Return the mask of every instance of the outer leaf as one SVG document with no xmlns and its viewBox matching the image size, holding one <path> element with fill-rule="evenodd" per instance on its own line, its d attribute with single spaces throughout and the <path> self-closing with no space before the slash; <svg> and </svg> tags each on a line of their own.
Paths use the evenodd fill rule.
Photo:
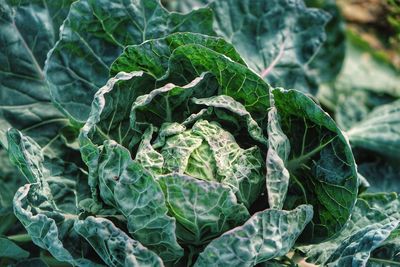
<svg viewBox="0 0 400 267">
<path fill-rule="evenodd" d="M 346 44 L 345 23 L 340 11 L 335 0 L 304 0 L 307 7 L 319 8 L 330 14 L 331 18 L 326 25 L 326 40 L 310 63 L 310 67 L 312 70 L 317 72 L 317 78 L 319 82 L 325 83 L 334 81 L 336 77 L 341 71 L 345 56 Z"/>
<path fill-rule="evenodd" d="M 91 102 L 95 93 L 107 80 L 110 65 L 128 44 L 138 44 L 150 39 L 158 38 L 174 32 L 199 32 L 207 34 L 213 34 L 211 27 L 211 11 L 206 9 L 195 11 L 187 15 L 176 14 L 167 12 L 156 0 L 142 0 L 138 1 L 126 0 L 121 1 L 117 0 L 82 0 L 72 5 L 71 10 L 63 25 L 60 40 L 53 49 L 48 58 L 46 73 L 54 99 L 66 114 L 73 119 L 80 122 L 84 121 L 88 118 Z"/>
<path fill-rule="evenodd" d="M 115 142 L 110 141 L 104 143 L 104 148 L 98 168 L 100 194 L 103 200 L 108 204 L 117 208 L 128 220 L 128 229 L 135 239 L 139 241 L 149 248 L 157 252 L 158 255 L 166 261 L 176 260 L 183 255 L 183 251 L 176 241 L 175 232 L 175 219 L 167 216 L 167 209 L 164 196 L 159 185 L 147 171 L 137 163 L 131 160 L 131 156 L 128 150 Z"/>
<path fill-rule="evenodd" d="M 237 203 L 236 197 L 230 189 L 216 182 L 208 181 L 201 181 L 189 176 L 177 174 L 169 174 L 171 175 L 160 176 L 158 180 L 164 192 L 169 211 L 177 220 L 177 237 L 185 243 L 193 245 L 202 245 L 226 231 L 245 222 L 249 215 L 243 204 Z"/>
<path fill-rule="evenodd" d="M 334 85 L 321 88 L 318 98 L 325 105 L 336 112 L 335 119 L 343 129 L 348 129 L 355 123 L 360 120 L 372 109 L 382 104 L 388 103 L 400 97 L 400 79 L 399 71 L 378 56 L 375 50 L 371 47 L 357 35 L 351 31 L 347 31 L 346 40 L 346 55 L 343 67 Z M 343 105 L 346 108 L 342 109 Z"/>
<path fill-rule="evenodd" d="M 358 166 L 358 171 L 366 177 L 368 177 L 368 182 L 370 185 L 367 192 L 372 192 L 376 193 L 381 192 L 395 192 L 400 194 L 400 167 L 395 159 L 392 163 L 385 158 L 376 157 L 371 161 L 365 161 L 361 158 L 361 162 Z M 357 154 L 364 154 L 370 156 L 370 154 L 365 151 L 361 151 Z"/>
<path fill-rule="evenodd" d="M 376 249 L 384 245 L 390 234 L 399 226 L 400 218 L 399 208 L 400 202 L 396 194 L 369 194 L 361 197 L 357 202 L 350 221 L 338 236 L 331 240 L 315 245 L 299 248 L 304 251 L 308 257 L 307 261 L 330 266 L 366 266 L 371 253 Z M 384 259 L 390 261 L 391 259 Z"/>
<path fill-rule="evenodd" d="M 360 122 L 354 125 L 347 133 L 353 147 L 360 147 L 377 152 L 383 155 L 396 158 L 400 158 L 399 152 L 400 150 L 400 99 L 390 104 L 380 106 L 376 108 L 371 112 Z"/>
<path fill-rule="evenodd" d="M 17 245 L 13 242 L 5 238 L 0 238 L 0 256 L 1 258 L 20 259 L 29 257 L 29 252 L 23 249 Z"/>
<path fill-rule="evenodd" d="M 84 183 L 77 184 L 83 178 L 81 172 L 75 165 L 66 163 L 56 160 L 45 159 L 39 146 L 32 139 L 25 137 L 19 132 L 13 129 L 8 132 L 9 148 L 11 155 L 18 167 L 24 174 L 30 183 L 20 188 L 17 192 L 14 198 L 14 213 L 24 226 L 31 237 L 33 242 L 40 247 L 48 250 L 58 261 L 65 261 L 75 265 L 93 265 L 92 261 L 82 258 L 88 251 L 88 246 L 72 229 L 74 222 L 78 218 L 77 214 L 79 210 L 77 202 L 85 196 L 85 188 Z"/>
<path fill-rule="evenodd" d="M 287 88 L 295 88 L 301 91 L 315 93 L 317 88 L 310 71 L 309 63 L 320 47 L 325 39 L 324 27 L 329 18 L 327 14 L 315 9 L 308 9 L 301 0 L 290 1 L 274 0 L 245 1 L 235 0 L 213 1 L 209 6 L 215 14 L 214 28 L 218 35 L 224 37 L 228 42 L 232 43 L 245 60 L 248 65 L 275 87 L 280 86 Z"/>
<path fill-rule="evenodd" d="M 176 48 L 186 45 L 193 44 L 201 45 L 221 54 L 223 54 L 232 60 L 243 65 L 245 65 L 244 61 L 233 46 L 224 40 L 225 39 L 189 32 L 191 33 L 179 33 L 171 34 L 163 38 L 148 41 L 139 45 L 130 45 L 125 48 L 124 51 L 111 66 L 111 74 L 116 74 L 121 71 L 145 70 L 160 79 L 165 73 L 168 68 L 168 59 Z M 181 79 L 185 79 L 185 77 L 181 77 Z"/>
<path fill-rule="evenodd" d="M 110 221 L 106 219 L 91 217 L 89 217 L 82 221 L 77 221 L 74 226 L 74 229 L 88 241 L 108 266 L 146 266 L 150 267 L 163 266 L 162 260 L 153 252 L 145 248 L 138 242 L 132 239 Z"/>
<path fill-rule="evenodd" d="M 312 60 L 325 40 L 324 27 L 329 19 L 328 14 L 314 9 L 306 8 L 302 0 L 289 1 L 285 0 L 259 0 L 255 1 L 225 0 L 195 0 L 193 1 L 173 1 L 168 5 L 171 9 L 184 12 L 207 5 L 213 10 L 215 18 L 213 27 L 217 34 L 232 44 L 244 58 L 249 67 L 258 73 L 274 86 L 281 86 L 287 88 L 294 88 L 302 91 L 315 93 L 318 88 L 315 79 L 314 67 L 319 74 L 326 76 L 335 76 L 340 69 L 341 61 L 335 53 L 333 57 L 330 49 L 330 53 L 324 53 L 323 60 Z M 336 50 L 343 59 L 344 51 L 343 37 L 341 35 L 336 41 L 336 31 L 343 36 L 343 29 L 336 29 L 338 23 L 337 19 L 328 25 L 328 30 L 333 33 L 328 41 L 331 46 L 339 42 L 343 48 Z M 334 14 L 338 13 L 335 3 L 329 2 L 325 7 Z M 327 57 L 332 57 L 329 62 L 335 64 L 335 70 L 325 71 L 330 64 L 326 64 Z"/>
<path fill-rule="evenodd" d="M 290 181 L 289 190 L 286 198 L 285 207 L 289 209 L 296 206 L 300 203 L 312 204 L 315 212 L 313 223 L 308 229 L 309 233 L 305 238 L 309 240 L 320 241 L 336 234 L 345 224 L 349 218 L 356 200 L 358 184 L 359 184 L 355 162 L 348 142 L 333 120 L 316 104 L 309 98 L 300 92 L 293 90 L 274 89 L 273 93 L 276 107 L 280 116 L 280 127 L 289 140 L 291 147 L 289 157 L 285 165 L 290 175 Z"/>
<path fill-rule="evenodd" d="M 40 247 L 49 251 L 53 257 L 60 261 L 64 261 L 74 265 L 96 265 L 89 260 L 82 258 L 82 254 L 87 254 L 88 247 L 77 234 L 72 229 L 74 222 L 78 219 L 77 215 L 65 213 L 57 209 L 52 200 L 52 195 L 49 189 L 42 189 L 39 184 L 27 184 L 18 190 L 14 198 L 14 211 L 16 216 L 24 226 L 31 237 L 33 242 Z"/>
<path fill-rule="evenodd" d="M 275 209 L 282 209 L 285 201 L 289 185 L 289 179 L 290 175 L 288 170 L 286 169 L 285 164 L 289 158 L 290 148 L 289 140 L 282 130 L 280 124 L 280 118 L 276 108 L 274 107 L 269 110 L 268 117 L 268 137 L 269 145 L 266 160 L 266 181 L 269 206 Z"/>
<path fill-rule="evenodd" d="M 308 205 L 302 205 L 292 211 L 270 210 L 266 210 L 255 214 L 242 226 L 232 229 L 210 243 L 200 255 L 194 266 L 254 266 L 259 263 L 284 255 L 290 250 L 296 240 L 307 224 L 312 219 L 313 213 L 312 207 Z"/>
<path fill-rule="evenodd" d="M 52 105 L 43 72 L 44 63 L 47 53 L 54 44 L 58 35 L 58 27 L 66 15 L 73 0 L 53 1 L 42 0 L 26 1 L 0 0 L 0 107 L 0 142 L 6 147 L 5 131 L 11 127 L 17 128 L 30 135 L 42 145 L 57 137 L 58 131 L 68 123 L 61 113 Z"/>
</svg>

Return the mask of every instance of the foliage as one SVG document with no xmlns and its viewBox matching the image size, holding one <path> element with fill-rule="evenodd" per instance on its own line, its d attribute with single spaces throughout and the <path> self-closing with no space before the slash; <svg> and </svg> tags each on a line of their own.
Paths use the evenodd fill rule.
<svg viewBox="0 0 400 267">
<path fill-rule="evenodd" d="M 0 145 L 0 258 L 0 265 L 33 266 L 237 266 L 295 266 L 299 256 L 311 263 L 331 266 L 397 264 L 400 252 L 399 201 L 395 191 L 399 192 L 397 163 L 400 146 L 399 99 L 400 91 L 396 70 L 372 55 L 361 67 L 359 61 L 371 52 L 358 37 L 344 31 L 344 24 L 334 1 L 270 0 L 245 1 L 231 0 L 179 1 L 165 4 L 168 10 L 155 0 L 134 0 L 24 1 L 0 0 Z"/>
</svg>

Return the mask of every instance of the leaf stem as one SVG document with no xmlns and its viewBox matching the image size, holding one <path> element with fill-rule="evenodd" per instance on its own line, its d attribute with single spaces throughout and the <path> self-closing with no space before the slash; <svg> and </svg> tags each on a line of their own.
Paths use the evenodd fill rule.
<svg viewBox="0 0 400 267">
<path fill-rule="evenodd" d="M 19 234 L 15 235 L 7 236 L 7 238 L 13 241 L 21 243 L 31 242 L 32 240 L 30 235 L 26 234 Z"/>
<path fill-rule="evenodd" d="M 389 265 L 387 266 L 400 266 L 400 262 L 396 262 L 391 260 L 387 260 L 383 259 L 375 258 L 370 257 L 369 260 L 370 261 L 378 263 L 387 264 Z"/>
</svg>

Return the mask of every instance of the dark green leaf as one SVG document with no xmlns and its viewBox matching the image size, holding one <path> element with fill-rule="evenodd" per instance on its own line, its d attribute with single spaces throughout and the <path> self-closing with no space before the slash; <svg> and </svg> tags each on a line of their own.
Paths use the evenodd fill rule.
<svg viewBox="0 0 400 267">
<path fill-rule="evenodd" d="M 39 144 L 44 145 L 59 138 L 58 131 L 68 123 L 67 119 L 54 107 L 50 100 L 50 95 L 44 78 L 43 69 L 47 53 L 54 44 L 58 36 L 58 27 L 66 15 L 73 0 L 53 1 L 26 1 L 0 0 L 0 7 L 0 111 L 0 142 L 6 147 L 5 132 L 9 127 L 15 127 L 34 138 Z"/>
<path fill-rule="evenodd" d="M 175 234 L 175 219 L 168 216 L 165 199 L 160 187 L 151 174 L 146 171 L 141 165 L 131 159 L 131 153 L 125 148 L 112 141 L 104 143 L 104 147 L 98 164 L 98 170 L 100 194 L 103 200 L 109 205 L 113 206 L 117 209 L 127 218 L 128 224 L 128 229 L 134 238 L 149 248 L 157 252 L 158 255 L 166 261 L 172 261 L 180 258 L 183 254 L 182 248 L 178 245 Z"/>
<path fill-rule="evenodd" d="M 255 214 L 242 226 L 232 229 L 210 243 L 200 255 L 194 266 L 196 266 L 253 266 L 276 257 L 283 256 L 289 251 L 300 234 L 313 217 L 313 211 L 311 206 L 307 205 L 302 205 L 292 211 L 272 210 L 266 210 Z"/>
<path fill-rule="evenodd" d="M 290 144 L 290 153 L 285 165 L 290 175 L 290 183 L 284 206 L 289 209 L 304 203 L 313 205 L 315 213 L 313 220 L 308 229 L 308 234 L 303 236 L 307 240 L 320 241 L 334 235 L 341 230 L 349 218 L 356 200 L 359 181 L 353 156 L 348 142 L 333 120 L 310 98 L 300 92 L 293 90 L 274 89 L 273 94 L 276 107 L 280 116 L 280 127 L 289 140 Z"/>
<path fill-rule="evenodd" d="M 79 211 L 78 202 L 82 199 L 88 196 L 87 188 L 82 181 L 84 176 L 80 170 L 73 164 L 65 163 L 60 160 L 52 160 L 44 157 L 41 149 L 38 144 L 31 139 L 24 136 L 14 128 L 8 131 L 8 138 L 9 152 L 13 161 L 30 183 L 23 186 L 18 190 L 14 198 L 14 212 L 16 216 L 24 226 L 31 237 L 33 242 L 40 247 L 48 250 L 57 260 L 68 262 L 74 265 L 90 265 L 94 263 L 82 257 L 88 252 L 89 246 L 79 235 L 72 230 L 74 222 L 78 219 L 78 213 Z"/>
<path fill-rule="evenodd" d="M 377 152 L 388 157 L 396 158 L 400 159 L 400 99 L 392 103 L 380 106 L 376 108 L 362 119 L 361 121 L 353 125 L 347 132 L 350 142 L 353 147 L 359 147 Z"/>
<path fill-rule="evenodd" d="M 153 252 L 145 248 L 138 242 L 132 239 L 110 221 L 105 219 L 92 217 L 88 217 L 84 220 L 77 221 L 74 226 L 74 229 L 88 241 L 108 266 L 145 266 L 152 267 L 163 266 L 162 260 Z"/>
<path fill-rule="evenodd" d="M 20 259 L 29 257 L 29 252 L 23 249 L 14 243 L 6 238 L 1 238 L 0 236 L 0 258 Z"/>
<path fill-rule="evenodd" d="M 307 261 L 328 266 L 365 266 L 371 254 L 374 250 L 386 245 L 385 242 L 389 237 L 398 228 L 400 220 L 400 215 L 399 210 L 400 206 L 400 202 L 396 194 L 367 194 L 358 199 L 350 220 L 344 229 L 334 238 L 326 242 L 299 248 L 308 255 Z M 390 261 L 389 257 L 384 259 Z"/>
<path fill-rule="evenodd" d="M 142 0 L 138 1 L 126 0 L 83 0 L 75 3 L 71 6 L 71 10 L 63 25 L 60 40 L 50 53 L 46 68 L 46 74 L 54 99 L 66 114 L 75 121 L 82 122 L 88 118 L 91 102 L 96 91 L 105 84 L 108 78 L 109 66 L 119 55 L 126 45 L 139 44 L 147 40 L 162 37 L 174 32 L 198 32 L 208 34 L 213 34 L 212 25 L 212 14 L 210 10 L 206 9 L 194 11 L 187 15 L 171 13 L 162 8 L 157 0 Z"/>
<path fill-rule="evenodd" d="M 238 225 L 240 225 L 248 219 L 249 215 L 243 204 L 238 204 L 235 196 L 231 190 L 217 182 L 207 181 L 201 181 L 189 176 L 177 174 L 161 175 L 158 179 L 166 197 L 166 202 L 170 212 L 177 220 L 177 235 L 180 240 L 191 245 L 202 245 L 208 242 L 222 233 Z"/>
</svg>

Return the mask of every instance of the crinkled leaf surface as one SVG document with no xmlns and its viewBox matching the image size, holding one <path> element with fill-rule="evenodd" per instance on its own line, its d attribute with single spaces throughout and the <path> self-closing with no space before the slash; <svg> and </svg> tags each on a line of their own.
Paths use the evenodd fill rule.
<svg viewBox="0 0 400 267">
<path fill-rule="evenodd" d="M 46 249 L 59 261 L 65 261 L 75 265 L 89 265 L 94 263 L 81 257 L 89 251 L 89 246 L 77 233 L 72 230 L 74 222 L 78 219 L 77 215 L 79 211 L 78 202 L 88 193 L 84 184 L 79 181 L 85 177 L 78 168 L 73 164 L 63 162 L 59 160 L 52 160 L 44 157 L 38 144 L 31 139 L 24 136 L 15 129 L 10 129 L 7 135 L 8 139 L 9 149 L 13 163 L 17 166 L 27 179 L 29 183 L 19 189 L 14 198 L 14 213 L 20 221 L 25 227 L 33 242 L 40 247 Z"/>
<path fill-rule="evenodd" d="M 399 251 L 399 247 L 392 244 L 386 247 L 385 241 L 389 239 L 393 242 L 397 236 L 396 232 L 399 226 L 400 218 L 399 206 L 400 202 L 396 194 L 376 193 L 378 194 L 367 194 L 358 199 L 350 220 L 346 226 L 338 236 L 329 241 L 318 244 L 299 248 L 308 255 L 306 261 L 329 266 L 365 266 L 369 260 L 369 264 L 373 264 L 375 258 L 371 259 L 370 254 L 374 255 L 373 251 L 377 249 L 384 255 L 385 248 L 388 256 L 390 253 L 394 257 L 396 253 L 389 252 Z M 383 258 L 383 260 L 387 260 L 386 264 L 390 264 L 391 260 L 395 267 L 396 260 L 388 258 Z"/>
<path fill-rule="evenodd" d="M 280 124 L 280 118 L 276 108 L 272 107 L 268 114 L 268 138 L 269 144 L 266 161 L 266 184 L 268 195 L 269 207 L 277 209 L 282 209 L 283 207 L 289 185 L 290 174 L 285 165 L 289 157 L 290 147 L 289 139 L 282 130 Z"/>
<path fill-rule="evenodd" d="M 289 251 L 300 234 L 313 217 L 313 210 L 311 206 L 307 205 L 302 205 L 291 211 L 274 210 L 274 209 L 262 211 L 254 214 L 246 223 L 225 233 L 220 237 L 212 241 L 199 256 L 194 266 L 254 266 L 259 263 L 284 255 Z"/>
<path fill-rule="evenodd" d="M 186 15 L 167 12 L 156 0 L 142 0 L 138 1 L 126 0 L 100 0 L 84 0 L 73 3 L 69 14 L 63 25 L 60 39 L 52 50 L 47 63 L 46 74 L 55 101 L 68 116 L 76 121 L 83 122 L 88 118 L 91 102 L 96 91 L 107 82 L 110 64 L 118 57 L 126 45 L 139 44 L 150 39 L 159 38 L 174 32 L 198 32 L 208 34 L 213 34 L 212 25 L 212 12 L 207 9 L 198 10 Z"/>
<path fill-rule="evenodd" d="M 308 240 L 319 241 L 334 235 L 345 225 L 351 213 L 357 197 L 358 179 L 354 158 L 348 142 L 333 120 L 310 98 L 298 91 L 293 90 L 275 89 L 273 92 L 275 105 L 280 115 L 280 127 L 289 140 L 290 144 L 290 153 L 285 165 L 290 175 L 290 183 L 284 206 L 288 209 L 295 207 L 300 203 L 313 204 L 315 215 L 304 237 Z"/>
<path fill-rule="evenodd" d="M 131 159 L 131 155 L 128 150 L 115 142 L 104 142 L 104 150 L 100 157 L 98 168 L 100 194 L 103 200 L 108 204 L 118 209 L 128 219 L 128 229 L 132 236 L 149 248 L 157 252 L 158 255 L 166 261 L 176 260 L 183 255 L 183 251 L 177 242 L 175 234 L 175 219 L 168 216 L 165 200 L 159 184 L 155 181 L 153 176 L 149 173 L 139 164 Z"/>
<path fill-rule="evenodd" d="M 128 46 L 123 53 L 114 63 L 112 67 L 112 74 L 120 71 L 129 72 L 141 70 L 146 72 L 158 78 L 160 83 L 164 84 L 170 82 L 180 85 L 186 85 L 198 77 L 204 72 L 208 72 L 214 75 L 217 83 L 216 91 L 211 92 L 216 95 L 222 94 L 230 96 L 235 100 L 243 104 L 257 122 L 259 122 L 266 118 L 266 110 L 269 106 L 269 86 L 256 74 L 247 68 L 243 63 L 233 47 L 221 39 L 188 33 L 181 34 L 173 34 L 165 38 L 150 41 L 138 46 Z M 137 57 L 138 53 L 146 56 L 144 57 Z M 208 89 L 206 92 L 210 93 Z"/>
<path fill-rule="evenodd" d="M 303 1 L 299 0 L 292 1 L 272 0 L 245 1 L 233 0 L 220 1 L 216 0 L 209 5 L 215 15 L 214 29 L 218 35 L 223 37 L 235 47 L 245 60 L 248 66 L 268 81 L 274 87 L 281 86 L 289 89 L 294 88 L 301 91 L 315 93 L 317 90 L 317 86 L 311 73 L 309 63 L 320 47 L 325 39 L 324 27 L 329 18 L 327 14 L 319 10 L 306 8 Z"/>
<path fill-rule="evenodd" d="M 146 266 L 150 267 L 163 266 L 162 260 L 153 252 L 147 249 L 138 242 L 132 239 L 109 220 L 101 218 L 88 217 L 84 220 L 77 221 L 74 226 L 75 230 L 88 241 L 108 266 Z"/>
<path fill-rule="evenodd" d="M 320 60 L 310 63 L 320 48 L 325 39 L 324 27 L 329 19 L 329 15 L 316 9 L 307 8 L 302 0 L 289 1 L 285 0 L 250 0 L 246 1 L 234 0 L 198 0 L 194 1 L 172 1 L 169 8 L 183 12 L 206 5 L 214 12 L 214 29 L 216 33 L 234 46 L 243 57 L 248 66 L 268 81 L 271 85 L 297 89 L 306 92 L 316 93 L 318 88 L 315 72 L 326 75 L 335 75 L 334 71 L 324 71 L 329 64 L 325 64 L 326 58 L 321 57 L 324 61 Z M 341 64 L 339 59 L 333 56 L 334 60 L 329 61 L 336 64 L 335 72 L 339 72 Z M 332 32 L 336 31 L 336 22 L 328 29 Z M 342 54 L 344 49 L 334 49 Z M 332 47 L 334 40 L 329 40 Z M 330 56 L 332 53 L 324 53 Z M 331 39 L 337 37 L 332 35 Z"/>
<path fill-rule="evenodd" d="M 177 237 L 185 243 L 196 245 L 201 245 L 206 243 L 226 231 L 245 222 L 249 217 L 248 210 L 241 204 L 237 203 L 236 197 L 229 188 L 216 182 L 198 180 L 190 176 L 175 174 L 160 176 L 158 180 L 163 190 L 166 197 L 166 202 L 170 212 L 177 220 Z"/>
</svg>

